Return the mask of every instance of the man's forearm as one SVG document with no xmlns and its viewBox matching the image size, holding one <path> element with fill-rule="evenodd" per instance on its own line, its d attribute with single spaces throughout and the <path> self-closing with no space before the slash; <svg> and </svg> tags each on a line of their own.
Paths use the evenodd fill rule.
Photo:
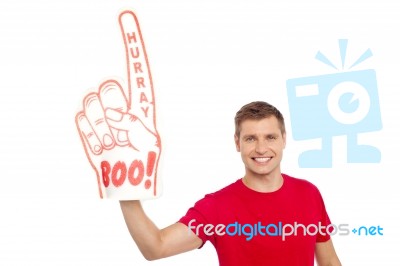
<svg viewBox="0 0 400 266">
<path fill-rule="evenodd" d="M 126 224 L 131 235 L 136 244 L 143 255 L 147 260 L 153 260 L 159 258 L 161 253 L 161 235 L 160 231 L 154 223 L 149 219 L 145 213 L 139 200 L 134 200 L 132 201 L 120 201 L 121 208 Z"/>
</svg>

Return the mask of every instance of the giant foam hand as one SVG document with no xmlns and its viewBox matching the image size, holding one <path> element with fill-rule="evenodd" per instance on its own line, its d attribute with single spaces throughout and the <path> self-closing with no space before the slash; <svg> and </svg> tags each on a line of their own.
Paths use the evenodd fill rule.
<svg viewBox="0 0 400 266">
<path fill-rule="evenodd" d="M 110 198 L 122 200 L 135 199 L 145 199 L 157 197 L 160 193 L 160 183 L 157 179 L 158 164 L 161 152 L 161 141 L 156 126 L 156 120 L 155 97 L 149 65 L 145 48 L 137 18 L 132 11 L 124 11 L 119 16 L 119 24 L 122 32 L 126 55 L 127 71 L 127 87 L 123 87 L 117 80 L 107 80 L 100 85 L 98 91 L 88 93 L 83 100 L 83 109 L 76 114 L 76 124 L 88 159 L 96 174 L 101 198 Z"/>
</svg>

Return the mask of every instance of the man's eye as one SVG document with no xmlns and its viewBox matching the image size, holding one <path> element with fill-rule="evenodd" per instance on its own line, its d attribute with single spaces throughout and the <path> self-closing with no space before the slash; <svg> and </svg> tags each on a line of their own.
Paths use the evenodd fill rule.
<svg viewBox="0 0 400 266">
<path fill-rule="evenodd" d="M 252 137 L 249 137 L 245 138 L 245 140 L 246 142 L 250 142 L 254 141 L 254 138 Z"/>
</svg>

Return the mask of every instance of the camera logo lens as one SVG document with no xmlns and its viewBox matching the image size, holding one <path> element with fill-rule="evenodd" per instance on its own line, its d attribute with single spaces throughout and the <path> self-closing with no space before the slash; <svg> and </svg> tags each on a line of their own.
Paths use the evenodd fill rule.
<svg viewBox="0 0 400 266">
<path fill-rule="evenodd" d="M 346 82 L 342 82 L 336 85 L 330 92 L 328 96 L 327 104 L 329 112 L 334 119 L 340 123 L 345 124 L 355 124 L 363 120 L 367 115 L 370 109 L 370 98 L 368 93 L 363 86 L 355 82 L 348 81 Z"/>
</svg>

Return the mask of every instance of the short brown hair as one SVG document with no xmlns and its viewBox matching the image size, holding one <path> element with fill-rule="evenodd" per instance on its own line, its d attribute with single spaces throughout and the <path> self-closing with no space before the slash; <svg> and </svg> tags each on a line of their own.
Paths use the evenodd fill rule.
<svg viewBox="0 0 400 266">
<path fill-rule="evenodd" d="M 240 133 L 240 127 L 243 121 L 248 120 L 259 120 L 273 116 L 275 116 L 280 124 L 280 129 L 283 136 L 286 132 L 285 129 L 285 125 L 283 116 L 279 110 L 275 107 L 267 102 L 259 101 L 255 101 L 245 105 L 237 112 L 234 120 L 235 122 L 235 135 L 239 137 Z"/>
</svg>

